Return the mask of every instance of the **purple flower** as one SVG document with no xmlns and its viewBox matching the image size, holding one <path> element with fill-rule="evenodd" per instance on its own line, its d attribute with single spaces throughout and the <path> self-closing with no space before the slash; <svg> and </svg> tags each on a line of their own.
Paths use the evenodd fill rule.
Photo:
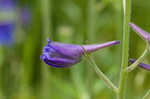
<svg viewBox="0 0 150 99">
<path fill-rule="evenodd" d="M 129 23 L 129 26 L 141 37 L 145 40 L 149 42 L 150 44 L 150 34 L 139 27 L 132 23 Z"/>
<path fill-rule="evenodd" d="M 41 56 L 40 55 L 41 60 L 45 62 L 47 64 L 54 67 L 68 67 L 73 65 L 81 61 L 81 57 L 82 57 L 84 53 L 83 48 L 88 52 L 86 53 L 90 53 L 102 48 L 118 44 L 121 42 L 117 41 L 112 41 L 105 43 L 100 44 L 88 45 L 83 45 L 81 48 L 81 45 L 65 44 L 57 42 L 51 42 L 50 40 L 46 40 L 48 41 L 48 44 L 43 48 L 43 52 Z"/>
<path fill-rule="evenodd" d="M 14 24 L 12 23 L 6 23 L 8 22 L 4 23 L 1 22 L 0 25 L 0 45 L 11 45 L 13 42 L 13 36 L 14 28 Z"/>
<path fill-rule="evenodd" d="M 145 64 L 143 63 L 139 63 L 138 65 L 139 67 L 150 71 L 150 65 Z M 133 63 L 137 60 L 131 59 L 129 59 L 130 64 L 131 63 Z"/>
</svg>

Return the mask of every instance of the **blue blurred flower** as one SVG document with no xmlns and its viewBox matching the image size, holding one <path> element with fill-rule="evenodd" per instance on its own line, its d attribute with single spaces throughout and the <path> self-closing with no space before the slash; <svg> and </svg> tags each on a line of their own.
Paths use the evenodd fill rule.
<svg viewBox="0 0 150 99">
<path fill-rule="evenodd" d="M 138 65 L 139 67 L 150 71 L 150 65 L 145 64 L 143 63 L 139 63 Z M 129 59 L 130 64 L 131 63 L 133 63 L 137 60 L 131 59 Z"/>
<path fill-rule="evenodd" d="M 14 24 L 12 23 L 0 23 L 0 45 L 11 45 L 13 42 L 13 36 L 14 28 Z"/>
<path fill-rule="evenodd" d="M 146 41 L 148 41 L 150 44 L 150 34 L 139 27 L 132 23 L 129 23 L 129 26 L 141 37 Z"/>
<path fill-rule="evenodd" d="M 16 25 L 17 20 L 20 21 L 20 25 L 24 28 L 24 27 L 26 28 L 30 21 L 30 17 L 31 17 L 29 10 L 26 6 L 24 7 L 17 7 L 16 2 L 18 0 L 0 0 L 0 45 L 10 45 L 14 43 L 14 39 L 18 38 L 17 37 L 17 34 L 15 37 L 15 33 Z M 16 9 L 18 9 L 18 14 L 16 12 Z M 18 15 L 18 19 L 17 16 L 17 14 Z"/>
<path fill-rule="evenodd" d="M 16 4 L 15 0 L 0 0 L 0 9 L 3 10 L 7 10 L 5 11 L 12 10 L 15 8 L 16 8 Z"/>
<path fill-rule="evenodd" d="M 0 19 L 0 45 L 11 45 L 13 42 L 13 36 L 15 29 L 15 12 L 14 14 L 16 6 L 16 5 L 14 1 L 15 0 L 0 0 L 0 16 L 1 14 Z"/>
<path fill-rule="evenodd" d="M 102 48 L 118 44 L 121 42 L 117 41 L 112 41 L 105 43 L 99 44 L 87 45 L 83 45 L 81 48 L 81 45 L 65 44 L 57 42 L 52 42 L 49 40 L 48 39 L 48 44 L 43 48 L 43 52 L 41 56 L 40 55 L 41 60 L 45 62 L 47 64 L 54 67 L 68 67 L 73 65 L 79 62 L 80 62 L 81 58 L 82 57 L 84 53 L 83 48 L 85 49 L 87 53 L 90 53 Z"/>
</svg>

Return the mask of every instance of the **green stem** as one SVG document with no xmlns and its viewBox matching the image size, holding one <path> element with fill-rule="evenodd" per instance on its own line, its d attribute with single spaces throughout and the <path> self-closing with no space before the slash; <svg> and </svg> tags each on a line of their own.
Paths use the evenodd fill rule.
<svg viewBox="0 0 150 99">
<path fill-rule="evenodd" d="M 96 32 L 96 28 L 95 24 L 97 19 L 96 2 L 96 0 L 84 0 L 87 2 L 87 6 L 86 11 L 87 12 L 86 15 L 87 19 L 86 17 L 86 26 L 87 40 L 86 38 L 87 42 L 87 43 L 91 43 L 95 42 L 96 38 L 95 40 L 96 36 L 95 34 Z M 86 74 L 87 78 L 86 76 L 86 84 L 89 96 L 90 96 L 90 99 L 92 99 L 92 94 L 93 86 L 92 82 L 93 83 L 92 81 L 94 80 L 94 72 L 95 74 L 94 70 L 92 73 L 90 67 L 91 66 L 88 66 L 85 68 L 87 73 Z M 88 63 L 84 63 L 85 67 Z M 91 79 L 91 81 L 88 80 Z"/>
<path fill-rule="evenodd" d="M 47 43 L 46 40 L 48 38 L 51 36 L 52 36 L 51 29 L 51 1 L 53 0 L 41 0 L 41 2 L 39 2 L 41 6 L 41 11 L 42 17 L 41 15 L 42 19 L 42 26 L 43 30 L 42 37 L 43 42 L 46 42 L 42 44 L 44 45 L 42 46 L 44 46 L 45 43 Z M 51 93 L 51 89 L 50 82 L 51 84 L 51 79 L 50 75 L 51 77 L 51 71 L 50 73 L 47 67 L 48 66 L 43 66 L 46 64 L 41 64 L 43 65 L 42 68 L 42 85 L 41 94 L 42 92 L 41 98 L 44 99 L 51 98 L 51 94 L 48 93 Z"/>
<path fill-rule="evenodd" d="M 0 55 L 1 53 L 0 60 L 0 99 L 4 99 L 2 98 L 3 94 L 3 88 L 2 90 L 3 86 L 3 82 L 2 84 L 3 81 L 3 78 L 4 76 L 2 72 L 3 68 L 3 63 L 4 59 L 3 61 L 4 57 L 4 51 L 3 47 L 0 46 Z"/>
<path fill-rule="evenodd" d="M 129 25 L 128 25 L 130 21 L 130 5 L 131 7 L 130 3 L 131 5 L 130 1 L 132 0 L 123 0 L 124 17 L 123 32 L 123 38 L 122 43 L 123 41 L 122 54 L 122 62 L 121 67 L 120 78 L 119 87 L 119 91 L 117 95 L 118 99 L 124 99 L 125 87 L 127 75 L 127 72 L 123 70 L 128 66 L 128 57 L 129 43 Z"/>
<path fill-rule="evenodd" d="M 44 36 L 43 34 L 44 37 L 43 38 L 45 43 L 46 38 L 50 37 L 51 35 L 52 37 L 51 28 L 51 18 L 50 20 L 51 16 L 51 0 L 41 0 L 40 4 L 41 2 L 41 10 L 42 16 L 42 20 L 43 24 L 42 22 L 43 26 L 43 32 Z"/>
<path fill-rule="evenodd" d="M 138 65 L 145 57 L 148 53 L 148 47 L 149 47 L 148 45 L 145 49 L 145 50 L 139 58 L 132 64 L 130 65 L 132 66 L 127 67 L 126 70 L 128 72 L 130 72 L 135 69 Z"/>
<path fill-rule="evenodd" d="M 87 54 L 86 50 L 82 47 L 84 51 L 84 54 L 88 61 L 92 66 L 96 72 L 100 79 L 102 79 L 108 88 L 111 88 L 116 94 L 118 92 L 118 88 L 110 81 L 112 80 L 109 80 L 109 79 L 98 67 L 94 60 Z"/>
<path fill-rule="evenodd" d="M 148 99 L 150 95 L 150 88 L 146 93 L 142 99 Z"/>
<path fill-rule="evenodd" d="M 88 0 L 87 5 L 87 20 L 86 18 L 87 24 L 87 28 L 86 26 L 87 30 L 86 28 L 88 41 L 88 42 L 92 43 L 90 42 L 95 40 L 95 34 L 94 36 L 96 28 L 95 25 L 97 16 L 96 9 L 95 4 L 96 6 L 96 0 Z"/>
</svg>

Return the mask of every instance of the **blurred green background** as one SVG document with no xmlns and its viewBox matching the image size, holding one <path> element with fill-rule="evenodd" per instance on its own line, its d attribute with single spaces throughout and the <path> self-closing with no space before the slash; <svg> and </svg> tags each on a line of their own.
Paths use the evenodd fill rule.
<svg viewBox="0 0 150 99">
<path fill-rule="evenodd" d="M 42 52 L 42 47 L 47 43 L 45 38 L 49 38 L 53 41 L 57 41 L 65 43 L 82 44 L 87 44 L 100 43 L 109 41 L 114 40 L 118 40 L 122 41 L 122 26 L 123 20 L 122 0 L 19 0 L 15 2 L 17 7 L 14 12 L 16 19 L 15 17 L 16 26 L 14 34 L 14 43 L 10 46 L 6 46 L 0 45 L 0 99 L 117 99 L 114 93 L 104 85 L 103 81 L 99 79 L 93 70 L 84 58 L 80 63 L 73 66 L 69 68 L 55 68 L 44 64 L 40 59 L 40 55 Z M 118 86 L 120 68 L 121 60 L 121 44 L 119 45 L 103 49 L 94 53 L 91 55 L 94 59 L 101 70 Z M 141 99 L 144 94 L 150 87 L 150 72 L 139 68 L 128 74 L 126 90 L 126 99 Z M 150 0 L 132 0 L 132 13 L 131 20 L 136 24 L 146 30 L 150 32 L 150 20 L 149 22 L 150 14 L 149 10 L 150 8 Z M 145 42 L 138 36 L 132 31 L 130 33 L 130 48 L 129 53 L 131 58 L 138 58 L 144 50 L 145 46 Z M 24 27 L 18 18 L 18 9 L 23 7 L 28 8 L 30 14 L 29 23 Z M 150 64 L 150 54 L 144 61 L 144 63 Z M 4 14 L 0 12 L 0 15 Z"/>
</svg>

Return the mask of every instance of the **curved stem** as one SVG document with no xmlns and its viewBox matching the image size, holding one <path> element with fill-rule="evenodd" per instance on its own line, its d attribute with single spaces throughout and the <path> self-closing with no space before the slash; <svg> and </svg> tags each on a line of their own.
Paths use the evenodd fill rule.
<svg viewBox="0 0 150 99">
<path fill-rule="evenodd" d="M 120 78 L 119 87 L 119 91 L 117 95 L 117 98 L 120 99 L 124 99 L 125 88 L 127 75 L 127 72 L 123 70 L 128 66 L 128 57 L 129 43 L 129 25 L 128 25 L 130 21 L 130 5 L 131 7 L 130 3 L 131 5 L 130 1 L 132 0 L 123 0 L 124 17 L 123 32 L 123 38 L 122 42 L 123 40 L 122 53 L 122 62 L 121 67 Z"/>
<path fill-rule="evenodd" d="M 142 99 L 148 99 L 148 96 L 150 96 L 150 88 L 146 93 Z"/>
<path fill-rule="evenodd" d="M 138 65 L 145 57 L 148 53 L 148 50 L 149 46 L 147 44 L 147 48 L 146 46 L 145 50 L 142 54 L 135 62 L 125 69 L 127 72 L 130 72 L 135 69 Z"/>
<path fill-rule="evenodd" d="M 96 72 L 96 73 L 99 77 L 99 78 L 103 80 L 107 87 L 112 89 L 115 93 L 118 93 L 118 89 L 111 81 L 98 67 L 94 60 L 87 54 L 86 50 L 82 47 L 84 51 L 84 54 L 88 61 L 92 66 Z"/>
</svg>

